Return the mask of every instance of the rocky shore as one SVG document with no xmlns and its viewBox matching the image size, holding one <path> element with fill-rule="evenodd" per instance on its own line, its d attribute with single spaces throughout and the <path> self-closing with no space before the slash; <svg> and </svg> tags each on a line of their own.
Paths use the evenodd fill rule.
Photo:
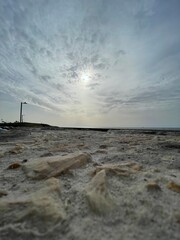
<svg viewBox="0 0 180 240">
<path fill-rule="evenodd" d="M 115 240 L 124 239 L 150 240 L 161 239 L 179 239 L 180 233 L 180 131 L 152 130 L 73 129 L 53 128 L 49 126 L 39 127 L 22 127 L 10 128 L 0 132 L 0 235 L 2 240 L 17 239 L 45 239 L 90 240 L 111 239 Z"/>
</svg>

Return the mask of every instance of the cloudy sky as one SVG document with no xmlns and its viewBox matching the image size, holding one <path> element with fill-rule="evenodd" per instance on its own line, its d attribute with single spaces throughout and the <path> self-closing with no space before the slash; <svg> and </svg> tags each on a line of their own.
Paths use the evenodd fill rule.
<svg viewBox="0 0 180 240">
<path fill-rule="evenodd" d="M 24 121 L 30 121 L 48 123 L 61 126 L 117 127 L 180 127 L 180 12 L 180 0 L 65 0 L 0 0 L 0 118 L 6 121 L 12 121 L 19 120 L 19 107 L 21 101 L 25 101 L 29 104 L 23 106 Z"/>
</svg>

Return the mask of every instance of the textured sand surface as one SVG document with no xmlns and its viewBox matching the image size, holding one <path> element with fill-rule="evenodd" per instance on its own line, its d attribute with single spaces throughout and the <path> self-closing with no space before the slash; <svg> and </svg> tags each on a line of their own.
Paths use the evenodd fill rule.
<svg viewBox="0 0 180 240">
<path fill-rule="evenodd" d="M 15 129 L 0 133 L 0 240 L 19 239 L 45 239 L 90 240 L 111 239 L 115 240 L 126 239 L 148 240 L 161 239 L 180 239 L 180 132 L 158 131 L 115 130 L 101 131 L 67 129 L 53 130 L 23 128 Z"/>
</svg>

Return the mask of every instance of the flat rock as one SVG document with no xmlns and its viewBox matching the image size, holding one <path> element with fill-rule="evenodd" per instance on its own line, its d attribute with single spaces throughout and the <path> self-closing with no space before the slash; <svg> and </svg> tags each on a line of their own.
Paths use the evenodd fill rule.
<svg viewBox="0 0 180 240">
<path fill-rule="evenodd" d="M 86 195 L 91 208 L 94 211 L 97 213 L 105 213 L 112 209 L 113 205 L 113 202 L 108 191 L 106 184 L 106 174 L 105 170 L 102 170 L 96 174 L 86 188 Z"/>
<path fill-rule="evenodd" d="M 180 194 L 180 184 L 173 181 L 169 181 L 167 185 L 167 189 L 168 187 L 171 191 L 172 190 L 176 192 L 179 192 Z"/>
<path fill-rule="evenodd" d="M 155 182 L 157 181 L 149 181 L 146 186 L 147 190 L 150 191 L 161 191 L 161 187 Z"/>
<path fill-rule="evenodd" d="M 63 156 L 58 155 L 56 156 L 44 157 L 33 159 L 23 165 L 23 169 L 26 175 L 31 178 L 34 179 L 42 179 L 59 176 L 62 172 L 69 171 L 67 170 L 78 168 L 88 163 L 91 159 L 91 155 L 87 153 L 81 153 L 76 153 L 70 154 Z"/>
<path fill-rule="evenodd" d="M 18 162 L 13 162 L 15 163 L 12 163 L 9 165 L 7 169 L 15 169 L 20 167 L 22 165 Z"/>
<path fill-rule="evenodd" d="M 20 144 L 16 144 L 16 146 L 9 150 L 9 153 L 14 154 L 22 153 L 23 149 L 24 149 L 24 145 Z"/>
<path fill-rule="evenodd" d="M 117 164 L 111 164 L 111 163 L 99 165 L 100 166 L 96 166 L 96 170 L 95 171 L 96 173 L 102 170 L 105 170 L 107 172 L 111 172 L 117 175 L 122 176 L 129 176 L 129 175 L 138 171 L 142 168 L 141 167 L 138 163 L 130 161 L 126 162 L 124 162 Z"/>
<path fill-rule="evenodd" d="M 0 222 L 0 226 L 4 226 L 8 224 L 13 224 L 20 223 L 24 224 L 25 228 L 36 228 L 40 232 L 45 232 L 66 218 L 65 212 L 60 197 L 60 185 L 58 180 L 54 178 L 50 178 L 40 185 L 39 189 L 32 193 L 23 195 L 18 198 L 14 199 L 7 198 L 0 201 L 0 216 L 1 214 Z"/>
</svg>

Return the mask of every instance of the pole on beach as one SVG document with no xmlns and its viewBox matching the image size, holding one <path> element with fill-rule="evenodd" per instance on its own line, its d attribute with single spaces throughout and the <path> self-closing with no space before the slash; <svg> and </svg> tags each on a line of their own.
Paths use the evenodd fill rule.
<svg viewBox="0 0 180 240">
<path fill-rule="evenodd" d="M 21 102 L 20 107 L 20 123 L 23 122 L 22 108 L 23 104 L 28 104 L 25 102 Z"/>
</svg>

